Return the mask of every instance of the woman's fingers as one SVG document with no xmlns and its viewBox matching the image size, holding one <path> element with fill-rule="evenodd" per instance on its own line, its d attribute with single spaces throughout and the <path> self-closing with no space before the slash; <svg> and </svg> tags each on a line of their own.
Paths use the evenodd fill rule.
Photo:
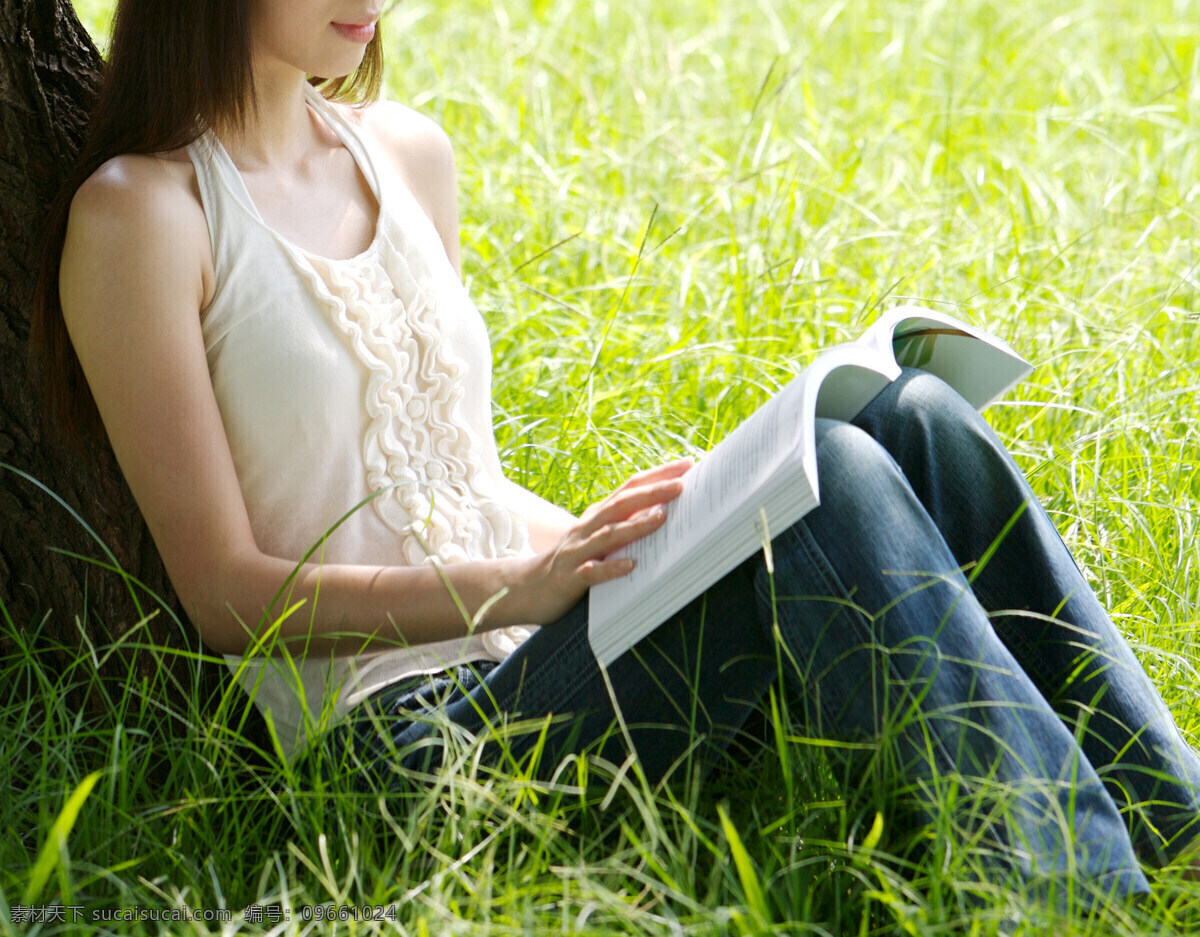
<svg viewBox="0 0 1200 937">
<path fill-rule="evenodd" d="M 645 505 L 667 500 L 677 495 L 681 489 L 663 488 L 656 487 L 678 479 L 694 466 L 690 459 L 680 459 L 641 471 L 631 476 L 604 499 L 589 506 L 583 513 L 581 519 L 586 522 L 593 522 L 604 511 L 607 517 L 612 515 L 613 506 L 627 504 L 622 499 L 632 496 L 640 497 L 648 492 L 647 496 L 650 500 L 636 502 Z M 631 508 L 625 512 L 630 513 L 638 508 Z"/>
<path fill-rule="evenodd" d="M 606 579 L 621 575 L 633 568 L 621 566 L 621 558 L 610 560 L 610 556 L 624 547 L 656 530 L 665 522 L 666 512 L 659 504 L 609 523 L 583 525 L 570 533 L 559 549 L 567 568 L 577 570 L 588 584 L 593 583 L 592 574 L 600 574 Z M 606 565 L 615 562 L 617 566 Z"/>
<path fill-rule="evenodd" d="M 680 477 L 694 466 L 692 460 L 686 458 L 669 462 L 640 471 L 631 476 L 620 486 L 615 490 L 614 494 L 644 485 L 667 479 Z"/>
<path fill-rule="evenodd" d="M 660 528 L 666 519 L 665 505 L 684 490 L 682 477 L 692 466 L 691 460 L 678 460 L 637 473 L 606 498 L 588 509 L 579 523 L 566 536 L 557 551 L 562 572 L 571 571 L 570 576 L 583 586 L 591 586 L 628 574 L 633 568 L 633 562 L 627 557 L 612 557 L 613 553 Z"/>
<path fill-rule="evenodd" d="M 683 481 L 679 478 L 668 479 L 646 484 L 627 490 L 618 490 L 597 505 L 585 517 L 580 531 L 588 537 L 600 528 L 627 520 L 644 511 L 663 505 L 677 497 L 683 491 Z"/>
<path fill-rule="evenodd" d="M 580 545 L 584 552 L 594 557 L 604 557 L 654 531 L 665 522 L 666 514 L 661 505 L 641 512 L 632 517 L 598 527 L 587 536 Z"/>
<path fill-rule="evenodd" d="M 579 569 L 579 577 L 589 586 L 596 585 L 628 574 L 634 567 L 633 559 L 625 558 L 618 558 L 609 560 L 590 560 L 583 563 Z"/>
</svg>

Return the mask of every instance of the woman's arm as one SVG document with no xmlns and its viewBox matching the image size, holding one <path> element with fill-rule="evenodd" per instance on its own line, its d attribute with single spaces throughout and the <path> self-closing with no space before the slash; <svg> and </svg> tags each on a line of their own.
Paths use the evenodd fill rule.
<svg viewBox="0 0 1200 937">
<path fill-rule="evenodd" d="M 150 529 L 176 591 L 205 642 L 216 651 L 242 654 L 257 634 L 261 617 L 296 566 L 293 562 L 264 554 L 255 543 L 208 372 L 199 314 L 212 293 L 211 258 L 206 222 L 194 188 L 194 178 L 171 161 L 130 155 L 109 162 L 81 187 L 73 202 L 62 260 L 60 285 L 65 321 L 120 465 Z M 581 597 L 588 586 L 628 572 L 607 555 L 662 523 L 652 509 L 678 494 L 683 466 L 666 466 L 634 478 L 570 528 L 551 549 L 529 558 L 481 561 L 449 566 L 442 571 L 471 616 L 503 589 L 509 593 L 489 611 L 483 627 L 554 621 Z M 373 638 L 418 644 L 462 636 L 468 628 L 439 571 L 431 567 L 304 566 L 285 600 L 307 604 L 283 622 L 277 636 L 325 652 L 356 653 Z M 282 604 L 268 611 L 268 620 L 280 615 Z"/>
</svg>

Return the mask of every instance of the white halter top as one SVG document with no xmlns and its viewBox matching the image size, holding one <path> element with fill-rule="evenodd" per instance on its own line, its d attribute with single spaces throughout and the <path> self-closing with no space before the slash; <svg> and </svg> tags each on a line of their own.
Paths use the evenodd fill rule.
<svg viewBox="0 0 1200 937">
<path fill-rule="evenodd" d="M 291 243 L 264 223 L 228 153 L 211 132 L 188 146 L 211 236 L 216 288 L 201 321 L 210 374 L 258 548 L 268 554 L 298 562 L 315 546 L 310 562 L 383 565 L 459 562 L 531 553 L 524 520 L 502 503 L 502 471 L 492 431 L 490 346 L 483 322 L 452 267 L 435 227 L 397 175 L 379 172 L 356 128 L 314 89 L 305 87 L 310 104 L 347 147 L 375 195 L 380 210 L 374 240 L 364 252 L 345 261 L 319 257 Z M 305 656 L 298 644 L 276 645 L 270 656 L 225 658 L 245 689 L 269 717 L 286 757 L 374 691 L 401 678 L 477 659 L 502 660 L 532 629 L 507 628 L 460 640 L 410 647 L 372 646 L 360 656 Z"/>
</svg>

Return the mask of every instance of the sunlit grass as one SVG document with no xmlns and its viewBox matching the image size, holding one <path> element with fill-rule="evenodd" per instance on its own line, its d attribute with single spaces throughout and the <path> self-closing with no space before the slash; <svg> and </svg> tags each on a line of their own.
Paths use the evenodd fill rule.
<svg viewBox="0 0 1200 937">
<path fill-rule="evenodd" d="M 954 312 L 1005 337 L 1039 366 L 1031 380 L 989 413 L 1190 737 L 1200 733 L 1200 589 L 1197 266 L 1200 147 L 1200 29 L 1186 0 L 988 3 L 891 0 L 734 0 L 706 4 L 552 0 L 428 4 L 394 4 L 386 20 L 389 93 L 441 121 L 457 146 L 465 278 L 493 336 L 499 442 L 510 473 L 547 497 L 579 510 L 635 468 L 711 445 L 826 344 L 855 335 L 887 303 L 910 298 Z M 66 674 L 48 672 L 33 628 L 1 668 L 10 692 L 3 714 L 0 888 L 15 906 L 67 800 L 93 772 L 100 771 L 36 900 L 102 907 L 396 904 L 401 933 L 791 934 L 1140 934 L 1200 928 L 1200 890 L 1167 869 L 1145 908 L 1112 904 L 1095 920 L 1053 921 L 1022 895 L 972 885 L 981 859 L 960 819 L 978 808 L 945 783 L 937 824 L 914 835 L 893 822 L 887 790 L 848 788 L 818 746 L 781 735 L 752 761 L 709 785 L 651 789 L 621 765 L 566 763 L 552 785 L 475 768 L 468 749 L 429 791 L 388 803 L 342 790 L 313 793 L 268 756 L 251 760 L 232 732 L 241 701 L 214 717 L 191 695 L 132 685 L 108 713 L 77 713 L 61 691 L 91 679 L 88 659 Z M 193 727 L 169 752 L 145 715 L 167 706 Z M 127 933 L 222 933 L 220 924 L 87 924 Z M 78 0 L 90 26 L 104 23 L 108 3 Z M 360 924 L 337 933 L 389 932 L 383 924 Z M 298 909 L 282 933 L 304 932 Z M 269 930 L 269 924 L 239 923 L 242 934 Z"/>
</svg>

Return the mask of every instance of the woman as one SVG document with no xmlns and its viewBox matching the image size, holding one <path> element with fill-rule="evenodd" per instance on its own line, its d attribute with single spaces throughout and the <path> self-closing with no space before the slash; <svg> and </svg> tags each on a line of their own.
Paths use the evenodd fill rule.
<svg viewBox="0 0 1200 937">
<path fill-rule="evenodd" d="M 503 719 L 556 717 L 542 753 L 541 771 L 572 750 L 595 749 L 620 760 L 631 742 L 648 775 L 662 778 L 702 738 L 711 761 L 782 671 L 811 701 L 810 730 L 841 738 L 896 733 L 891 771 L 912 783 L 938 772 L 991 779 L 1017 795 L 997 836 L 1001 863 L 1036 882 L 1068 871 L 1107 891 L 1135 895 L 1149 888 L 1133 852 L 1164 862 L 1179 855 L 1200 830 L 1200 765 L 1002 446 L 969 406 L 932 376 L 907 371 L 853 423 L 819 423 L 822 507 L 773 541 L 774 570 L 751 558 L 602 674 L 587 648 L 585 590 L 630 570 L 613 552 L 658 527 L 689 466 L 680 461 L 641 472 L 578 519 L 504 479 L 490 425 L 490 359 L 486 333 L 459 280 L 453 156 L 444 134 L 423 117 L 392 103 L 353 109 L 317 93 L 307 76 L 351 76 L 319 85 L 330 97 L 373 97 L 379 78 L 378 9 L 368 0 L 199 0 L 187 5 L 121 0 L 106 81 L 81 160 L 52 221 L 39 296 L 36 345 L 49 364 L 54 412 L 79 438 L 99 415 L 184 606 L 207 645 L 226 654 L 289 757 L 337 724 L 338 749 L 373 783 L 438 760 L 424 706 L 473 731 Z M 509 755 L 525 757 L 535 734 L 509 740 Z M 1131 831 L 1117 809 L 1131 805 Z"/>
</svg>

